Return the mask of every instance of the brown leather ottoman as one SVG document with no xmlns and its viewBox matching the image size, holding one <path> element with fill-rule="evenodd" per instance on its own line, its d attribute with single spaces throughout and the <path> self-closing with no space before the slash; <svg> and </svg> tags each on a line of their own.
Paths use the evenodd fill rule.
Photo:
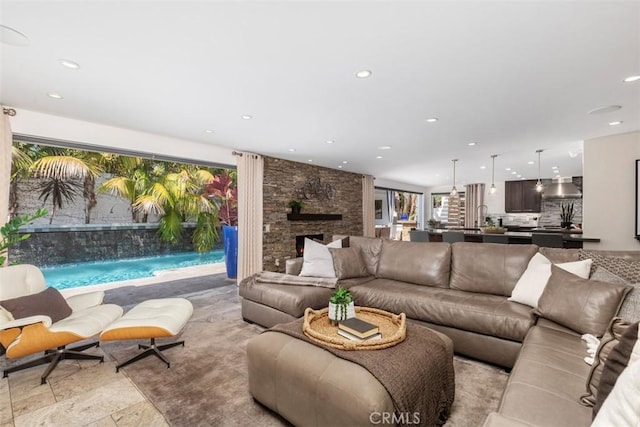
<svg viewBox="0 0 640 427">
<path fill-rule="evenodd" d="M 249 391 L 255 399 L 297 426 L 369 426 L 375 423 L 380 424 L 382 416 L 394 413 L 394 405 L 387 391 L 370 372 L 358 365 L 340 358 L 319 347 L 283 333 L 272 331 L 267 331 L 249 340 L 247 348 L 249 383 Z M 437 333 L 445 343 L 448 356 L 453 360 L 453 342 L 444 335 Z"/>
</svg>

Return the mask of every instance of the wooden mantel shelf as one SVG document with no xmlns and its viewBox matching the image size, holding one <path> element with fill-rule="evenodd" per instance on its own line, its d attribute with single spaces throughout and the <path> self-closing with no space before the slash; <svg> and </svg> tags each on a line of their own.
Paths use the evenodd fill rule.
<svg viewBox="0 0 640 427">
<path fill-rule="evenodd" d="M 342 214 L 324 214 L 300 213 L 296 214 L 291 213 L 287 214 L 288 221 L 325 221 L 338 220 L 342 220 Z"/>
</svg>

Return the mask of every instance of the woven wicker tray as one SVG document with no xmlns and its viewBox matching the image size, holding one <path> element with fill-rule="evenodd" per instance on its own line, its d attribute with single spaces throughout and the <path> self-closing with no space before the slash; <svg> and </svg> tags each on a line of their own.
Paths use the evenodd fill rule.
<svg viewBox="0 0 640 427">
<path fill-rule="evenodd" d="M 402 342 L 406 337 L 406 317 L 404 313 L 398 315 L 374 308 L 362 307 L 355 307 L 356 317 L 379 327 L 382 338 L 362 341 L 355 341 L 341 336 L 337 333 L 338 327 L 332 325 L 328 317 L 328 307 L 317 311 L 310 308 L 305 309 L 303 328 L 304 334 L 312 340 L 326 346 L 344 350 L 374 350 L 387 348 Z"/>
</svg>

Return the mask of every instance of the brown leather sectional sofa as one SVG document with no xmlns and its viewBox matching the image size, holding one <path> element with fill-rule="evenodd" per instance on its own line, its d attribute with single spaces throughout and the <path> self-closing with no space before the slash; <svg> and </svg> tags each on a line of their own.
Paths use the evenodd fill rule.
<svg viewBox="0 0 640 427">
<path fill-rule="evenodd" d="M 529 245 L 512 245 L 469 243 L 442 243 L 404 242 L 361 237 L 350 237 L 350 246 L 358 248 L 368 272 L 368 276 L 341 280 L 340 284 L 350 289 L 357 305 L 375 307 L 394 312 L 404 312 L 409 319 L 443 333 L 453 340 L 456 353 L 508 368 L 513 368 L 498 411 L 487 419 L 486 426 L 529 425 L 551 426 L 590 425 L 592 410 L 579 403 L 578 398 L 584 393 L 590 368 L 583 360 L 586 355 L 586 346 L 577 332 L 545 319 L 537 319 L 530 307 L 507 300 L 533 255 L 539 251 L 554 263 L 578 260 L 578 250 L 550 249 Z M 240 285 L 243 319 L 268 327 L 301 317 L 306 307 L 325 308 L 332 289 L 317 287 L 263 283 L 247 280 Z M 287 262 L 287 273 L 298 275 L 301 265 L 301 259 Z M 602 254 L 629 257 L 640 260 L 640 252 L 610 253 L 602 250 Z"/>
</svg>

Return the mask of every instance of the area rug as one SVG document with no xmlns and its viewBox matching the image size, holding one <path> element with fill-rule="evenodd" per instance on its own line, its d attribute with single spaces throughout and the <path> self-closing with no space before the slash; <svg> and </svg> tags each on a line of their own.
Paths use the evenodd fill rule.
<svg viewBox="0 0 640 427">
<path fill-rule="evenodd" d="M 195 311 L 181 336 L 185 341 L 185 347 L 175 347 L 166 351 L 166 356 L 172 361 L 170 370 L 158 359 L 148 358 L 121 369 L 173 426 L 235 426 L 239 425 L 286 426 L 287 422 L 253 400 L 249 394 L 246 364 L 246 342 L 264 329 L 241 320 L 240 303 L 235 284 L 185 295 L 193 303 Z M 496 409 L 508 376 L 504 371 L 495 367 L 455 356 L 454 364 L 456 375 L 456 397 L 447 426 L 480 426 L 488 413 Z M 105 353 L 118 361 L 125 360 L 138 352 L 137 344 L 133 342 L 103 343 Z"/>
</svg>

